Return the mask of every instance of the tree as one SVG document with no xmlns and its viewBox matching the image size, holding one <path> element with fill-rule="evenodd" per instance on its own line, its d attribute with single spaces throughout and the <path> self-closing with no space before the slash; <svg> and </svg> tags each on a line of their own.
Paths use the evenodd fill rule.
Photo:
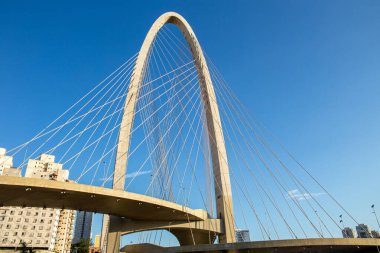
<svg viewBox="0 0 380 253">
<path fill-rule="evenodd" d="M 21 248 L 20 249 L 21 253 L 35 253 L 35 250 L 33 248 L 27 247 L 27 243 L 24 241 L 23 241 L 19 244 L 21 244 Z"/>
<path fill-rule="evenodd" d="M 89 253 L 89 249 L 92 244 L 90 240 L 88 239 L 81 239 L 80 241 L 74 244 L 72 244 L 71 248 L 71 252 L 74 253 Z"/>
</svg>

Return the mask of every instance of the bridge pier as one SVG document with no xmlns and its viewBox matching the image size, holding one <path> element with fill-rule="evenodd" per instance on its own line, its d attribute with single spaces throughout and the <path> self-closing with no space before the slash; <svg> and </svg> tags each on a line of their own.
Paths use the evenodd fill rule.
<svg viewBox="0 0 380 253">
<path fill-rule="evenodd" d="M 121 236 L 122 236 L 120 224 L 123 222 L 121 217 L 114 216 L 110 216 L 109 219 L 109 223 L 107 239 L 106 253 L 119 253 L 120 251 Z"/>
<path fill-rule="evenodd" d="M 220 235 L 224 233 L 222 228 L 220 219 L 208 219 L 204 221 L 194 221 L 190 222 L 184 221 L 176 221 L 172 222 L 166 221 L 148 221 L 132 220 L 124 218 L 120 218 L 115 216 L 110 216 L 110 223 L 107 244 L 107 253 L 119 253 L 121 240 L 120 239 L 122 235 L 151 230 L 167 230 L 177 238 L 180 246 L 204 244 L 212 244 L 215 240 L 217 235 Z"/>
</svg>

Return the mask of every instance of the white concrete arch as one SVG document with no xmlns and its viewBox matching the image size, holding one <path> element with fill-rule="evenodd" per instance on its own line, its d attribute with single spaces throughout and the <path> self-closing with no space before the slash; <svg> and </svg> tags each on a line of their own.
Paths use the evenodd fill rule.
<svg viewBox="0 0 380 253">
<path fill-rule="evenodd" d="M 218 218 L 223 220 L 225 234 L 220 236 L 219 241 L 223 243 L 235 242 L 235 231 L 230 180 L 228 162 L 218 106 L 212 82 L 206 61 L 200 45 L 191 27 L 185 19 L 177 13 L 173 12 L 167 12 L 159 17 L 154 23 L 146 36 L 136 61 L 126 100 L 120 131 L 115 166 L 113 188 L 115 189 L 124 190 L 127 165 L 127 155 L 129 151 L 131 132 L 134 120 L 137 100 L 142 82 L 144 69 L 151 46 L 160 29 L 166 24 L 170 23 L 176 25 L 182 32 L 186 40 L 195 63 L 201 88 L 203 103 L 205 108 L 213 165 L 217 214 Z"/>
</svg>

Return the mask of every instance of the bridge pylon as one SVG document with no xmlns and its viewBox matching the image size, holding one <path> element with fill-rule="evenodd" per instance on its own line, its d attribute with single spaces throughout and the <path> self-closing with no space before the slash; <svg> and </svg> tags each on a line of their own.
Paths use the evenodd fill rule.
<svg viewBox="0 0 380 253">
<path fill-rule="evenodd" d="M 201 47 L 191 27 L 185 19 L 177 13 L 173 12 L 167 12 L 160 16 L 153 24 L 145 38 L 136 61 L 125 104 L 122 121 L 120 127 L 113 180 L 113 189 L 124 190 L 125 178 L 128 160 L 127 158 L 129 150 L 131 138 L 131 133 L 134 120 L 137 101 L 142 82 L 144 69 L 150 49 L 157 34 L 164 25 L 169 23 L 177 26 L 183 34 L 192 55 L 197 71 L 206 116 L 208 135 L 210 145 L 214 178 L 217 218 L 221 220 L 221 224 L 223 233 L 219 235 L 219 243 L 230 243 L 235 242 L 235 226 L 234 221 L 232 195 L 229 168 L 222 127 L 220 116 L 214 89 L 208 67 Z M 109 222 L 109 230 L 107 242 L 107 253 L 112 253 L 119 252 L 120 237 L 122 233 L 119 228 L 122 220 L 116 217 L 112 217 L 104 222 Z M 185 244 L 191 244 L 196 243 L 193 236 L 188 229 L 187 233 L 182 231 L 176 235 L 181 237 L 180 243 Z M 208 235 L 205 241 L 201 239 L 203 233 L 199 233 L 198 243 L 204 242 L 209 240 Z"/>
</svg>

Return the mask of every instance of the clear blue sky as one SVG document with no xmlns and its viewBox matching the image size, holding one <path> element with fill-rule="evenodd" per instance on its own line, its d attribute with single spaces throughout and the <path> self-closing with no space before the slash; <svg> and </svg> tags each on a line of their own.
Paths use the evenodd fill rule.
<svg viewBox="0 0 380 253">
<path fill-rule="evenodd" d="M 8 148 L 25 141 L 47 124 L 88 90 L 138 50 L 147 31 L 154 20 L 162 13 L 168 11 L 177 11 L 189 21 L 207 54 L 212 58 L 240 99 L 264 125 L 271 129 L 282 141 L 313 173 L 329 190 L 363 222 L 375 225 L 370 208 L 372 202 L 380 208 L 379 187 L 380 163 L 380 1 L 322 1 L 167 1 L 2 1 L 0 5 L 0 115 L 0 146 Z"/>
</svg>

